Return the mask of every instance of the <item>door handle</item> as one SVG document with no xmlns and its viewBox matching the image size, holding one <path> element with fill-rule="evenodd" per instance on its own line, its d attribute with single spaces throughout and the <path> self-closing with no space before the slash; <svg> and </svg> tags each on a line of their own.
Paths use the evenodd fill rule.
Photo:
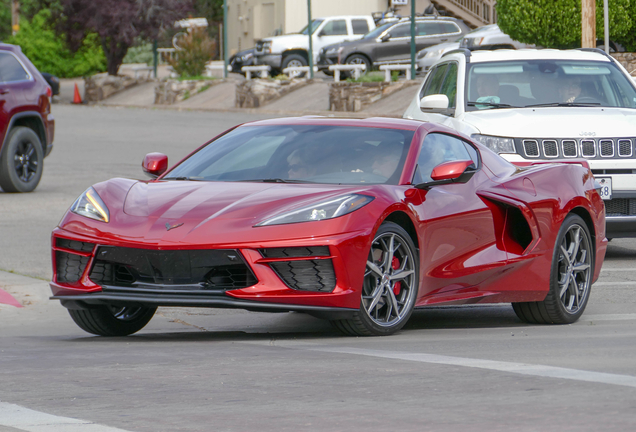
<svg viewBox="0 0 636 432">
<path fill-rule="evenodd" d="M 10 90 L 6 89 L 0 89 L 0 95 L 2 95 L 6 94 L 10 92 Z"/>
</svg>

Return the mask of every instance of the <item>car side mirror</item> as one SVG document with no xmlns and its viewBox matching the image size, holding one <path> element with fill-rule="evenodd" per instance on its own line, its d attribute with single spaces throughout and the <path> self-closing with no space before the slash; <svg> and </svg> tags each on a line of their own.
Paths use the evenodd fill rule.
<svg viewBox="0 0 636 432">
<path fill-rule="evenodd" d="M 433 168 L 431 176 L 432 181 L 415 185 L 416 188 L 421 189 L 428 189 L 433 186 L 455 183 L 467 183 L 476 171 L 475 163 L 471 160 L 455 160 L 441 163 Z"/>
<path fill-rule="evenodd" d="M 142 168 L 145 174 L 152 178 L 156 178 L 163 174 L 167 170 L 168 166 L 168 157 L 161 153 L 148 153 L 145 157 L 142 163 Z"/>
<path fill-rule="evenodd" d="M 386 42 L 390 40 L 391 36 L 389 33 L 384 34 L 381 38 L 380 37 L 381 42 Z"/>
<path fill-rule="evenodd" d="M 449 100 L 447 96 L 442 94 L 436 94 L 423 97 L 420 101 L 420 108 L 424 110 L 435 111 L 443 111 L 449 109 Z"/>
</svg>

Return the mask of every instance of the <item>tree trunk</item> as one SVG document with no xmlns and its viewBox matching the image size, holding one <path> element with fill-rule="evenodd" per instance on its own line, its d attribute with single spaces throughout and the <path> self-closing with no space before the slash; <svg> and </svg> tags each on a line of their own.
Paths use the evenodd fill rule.
<svg viewBox="0 0 636 432">
<path fill-rule="evenodd" d="M 119 67 L 121 65 L 129 47 L 130 46 L 122 42 L 117 42 L 109 38 L 102 38 L 102 46 L 106 57 L 107 63 L 107 71 L 109 75 L 117 76 Z"/>
</svg>

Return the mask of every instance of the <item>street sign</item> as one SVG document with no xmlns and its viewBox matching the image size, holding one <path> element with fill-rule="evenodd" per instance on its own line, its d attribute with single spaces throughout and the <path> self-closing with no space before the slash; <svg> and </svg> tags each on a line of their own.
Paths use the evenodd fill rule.
<svg viewBox="0 0 636 432">
<path fill-rule="evenodd" d="M 391 0 L 391 6 L 404 6 L 408 5 L 408 0 Z"/>
</svg>

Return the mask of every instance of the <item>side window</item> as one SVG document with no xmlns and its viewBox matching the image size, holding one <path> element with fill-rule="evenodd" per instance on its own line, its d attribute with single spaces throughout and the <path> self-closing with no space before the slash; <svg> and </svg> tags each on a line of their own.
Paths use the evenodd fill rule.
<svg viewBox="0 0 636 432">
<path fill-rule="evenodd" d="M 410 24 L 401 24 L 394 27 L 389 30 L 389 34 L 391 35 L 391 38 L 397 38 L 406 37 L 410 36 Z"/>
<path fill-rule="evenodd" d="M 434 168 L 438 165 L 444 162 L 458 160 L 474 160 L 476 167 L 478 163 L 478 157 L 477 152 L 474 148 L 458 138 L 452 136 L 439 133 L 431 133 L 426 136 L 423 142 L 419 157 L 416 171 L 413 180 L 413 184 L 423 183 L 432 181 L 431 174 Z"/>
<path fill-rule="evenodd" d="M 347 29 L 345 20 L 334 20 L 325 24 L 321 32 L 322 35 L 330 36 L 335 35 L 347 35 Z"/>
<path fill-rule="evenodd" d="M 449 103 L 449 108 L 456 108 L 457 80 L 457 76 L 458 68 L 457 63 L 449 63 L 448 70 L 443 83 L 441 87 L 440 94 L 444 94 L 448 97 Z"/>
<path fill-rule="evenodd" d="M 0 53 L 0 80 L 3 82 L 8 82 L 15 81 L 26 80 L 30 78 L 29 74 L 28 74 L 17 59 L 13 55 L 6 53 Z"/>
<path fill-rule="evenodd" d="M 426 96 L 434 94 L 440 94 L 441 89 L 447 69 L 448 64 L 441 64 L 429 73 L 428 78 L 420 94 L 420 99 Z"/>
<path fill-rule="evenodd" d="M 461 31 L 458 26 L 454 23 L 450 22 L 440 22 L 439 24 L 441 28 L 440 29 L 440 34 L 456 33 L 461 32 Z"/>
<path fill-rule="evenodd" d="M 369 27 L 367 21 L 362 19 L 353 19 L 351 23 L 352 23 L 353 34 L 357 35 L 361 35 L 365 34 L 369 32 Z"/>
<path fill-rule="evenodd" d="M 441 29 L 440 24 L 433 22 L 422 22 L 415 24 L 417 25 L 416 30 L 416 36 L 429 36 L 436 35 L 441 33 Z"/>
</svg>

